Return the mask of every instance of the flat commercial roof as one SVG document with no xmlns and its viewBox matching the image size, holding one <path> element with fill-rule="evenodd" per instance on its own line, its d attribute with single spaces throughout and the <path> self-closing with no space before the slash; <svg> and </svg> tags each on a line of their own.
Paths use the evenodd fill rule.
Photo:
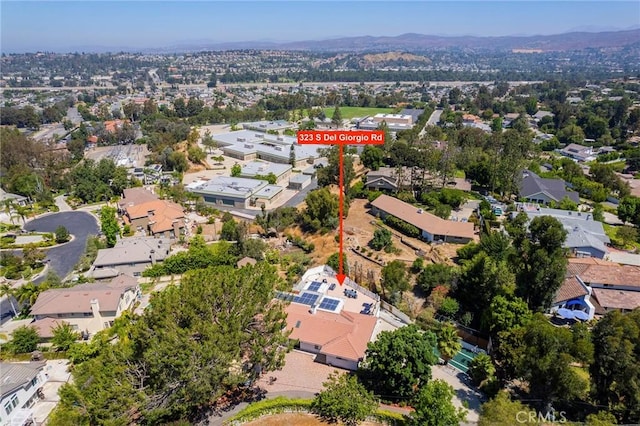
<svg viewBox="0 0 640 426">
<path fill-rule="evenodd" d="M 266 175 L 272 173 L 278 177 L 290 170 L 292 167 L 288 164 L 274 163 L 262 161 L 253 161 L 243 165 L 241 171 L 241 175 L 247 176 Z"/>
<path fill-rule="evenodd" d="M 213 135 L 213 137 L 219 144 L 223 146 L 223 150 L 245 154 L 257 152 L 259 154 L 267 155 L 288 161 L 290 154 L 290 148 L 293 144 L 295 155 L 297 160 L 306 159 L 310 157 L 319 157 L 318 149 L 327 147 L 320 145 L 298 145 L 295 137 L 279 135 L 272 135 L 250 130 L 237 131 Z"/>
<path fill-rule="evenodd" d="M 264 187 L 268 185 L 267 181 L 245 178 L 219 176 L 207 181 L 197 181 L 187 185 L 187 189 L 194 192 L 232 196 L 240 198 L 247 198 Z"/>
<path fill-rule="evenodd" d="M 268 185 L 254 193 L 253 196 L 260 198 L 264 198 L 269 199 L 281 192 L 284 189 L 280 186 L 274 185 Z"/>
</svg>

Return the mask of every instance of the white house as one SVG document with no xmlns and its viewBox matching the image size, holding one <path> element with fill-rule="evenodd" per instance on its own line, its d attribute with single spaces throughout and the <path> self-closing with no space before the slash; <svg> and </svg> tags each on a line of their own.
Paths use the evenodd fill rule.
<svg viewBox="0 0 640 426">
<path fill-rule="evenodd" d="M 0 391 L 1 395 L 0 408 L 0 425 L 5 426 L 20 426 L 28 424 L 33 420 L 33 413 L 31 409 L 39 398 L 38 391 L 48 379 L 44 371 L 45 362 L 12 363 L 0 362 Z"/>
</svg>

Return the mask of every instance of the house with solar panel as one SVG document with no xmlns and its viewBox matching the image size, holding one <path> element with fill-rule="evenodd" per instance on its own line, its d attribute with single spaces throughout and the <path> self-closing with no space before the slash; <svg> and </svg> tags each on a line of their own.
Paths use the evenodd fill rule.
<svg viewBox="0 0 640 426">
<path fill-rule="evenodd" d="M 284 309 L 287 313 L 287 329 L 291 331 L 290 338 L 294 340 L 297 349 L 315 354 L 315 360 L 335 367 L 353 371 L 357 370 L 359 363 L 363 360 L 368 343 L 373 339 L 380 308 L 380 297 L 347 278 L 341 286 L 337 280 L 335 271 L 325 264 L 308 270 L 290 293 L 279 293 L 278 298 L 292 302 Z"/>
</svg>

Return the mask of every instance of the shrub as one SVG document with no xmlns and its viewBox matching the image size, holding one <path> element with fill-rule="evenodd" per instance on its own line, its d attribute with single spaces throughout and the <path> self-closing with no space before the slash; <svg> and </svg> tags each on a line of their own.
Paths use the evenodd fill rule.
<svg viewBox="0 0 640 426">
<path fill-rule="evenodd" d="M 286 411 L 309 412 L 312 400 L 300 399 L 291 399 L 281 396 L 272 399 L 269 399 L 251 404 L 242 410 L 229 420 L 229 424 L 233 424 L 247 422 L 269 414 L 278 414 Z"/>
<path fill-rule="evenodd" d="M 389 215 L 384 218 L 384 223 L 410 237 L 416 238 L 420 236 L 420 230 L 416 227 L 402 220 L 390 215 Z"/>
</svg>

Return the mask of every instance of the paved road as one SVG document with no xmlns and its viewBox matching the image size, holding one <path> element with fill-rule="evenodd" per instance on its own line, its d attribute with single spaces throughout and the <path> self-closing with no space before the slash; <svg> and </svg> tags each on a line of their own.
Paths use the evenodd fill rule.
<svg viewBox="0 0 640 426">
<path fill-rule="evenodd" d="M 86 242 L 89 235 L 97 235 L 99 231 L 98 223 L 95 217 L 88 213 L 79 211 L 71 211 L 69 212 L 53 213 L 27 222 L 24 228 L 29 231 L 48 232 L 54 232 L 57 227 L 61 225 L 65 226 L 74 237 L 73 241 L 47 250 L 47 257 L 51 270 L 55 272 L 63 279 L 71 272 L 85 250 Z M 35 283 L 41 282 L 45 277 L 40 277 Z"/>
</svg>

